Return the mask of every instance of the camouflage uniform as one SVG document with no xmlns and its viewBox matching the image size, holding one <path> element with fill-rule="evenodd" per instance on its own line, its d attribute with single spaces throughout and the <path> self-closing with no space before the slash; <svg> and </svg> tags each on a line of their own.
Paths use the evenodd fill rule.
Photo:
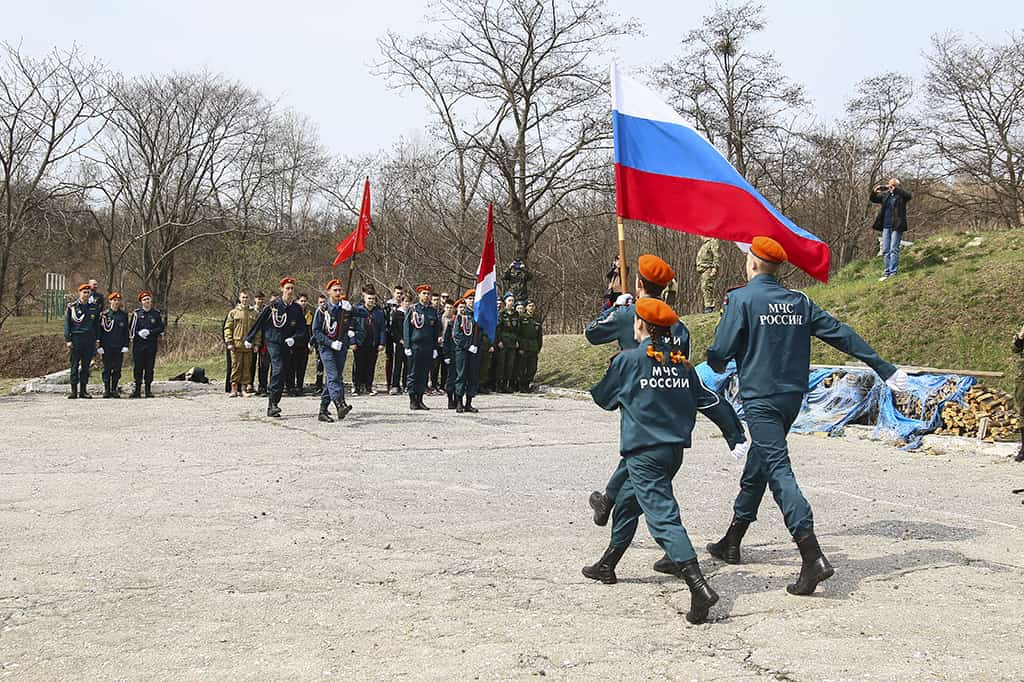
<svg viewBox="0 0 1024 682">
<path fill-rule="evenodd" d="M 718 272 L 720 261 L 719 240 L 706 237 L 698 252 L 696 259 L 696 268 L 700 275 L 700 286 L 705 312 L 715 307 L 715 297 L 714 293 L 715 281 Z"/>
</svg>

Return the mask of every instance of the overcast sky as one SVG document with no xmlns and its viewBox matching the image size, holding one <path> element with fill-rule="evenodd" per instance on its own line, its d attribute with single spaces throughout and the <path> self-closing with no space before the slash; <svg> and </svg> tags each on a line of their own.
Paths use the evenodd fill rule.
<svg viewBox="0 0 1024 682">
<path fill-rule="evenodd" d="M 389 91 L 369 67 L 378 57 L 376 38 L 390 29 L 406 35 L 421 31 L 428 0 L 250 0 L 244 2 L 233 0 L 37 0 L 4 3 L 1 38 L 34 53 L 75 44 L 115 69 L 131 74 L 207 68 L 239 80 L 318 122 L 326 145 L 339 154 L 362 154 L 390 146 L 398 137 L 415 135 L 426 122 L 426 111 L 418 98 Z M 894 68 L 920 77 L 924 69 L 921 55 L 933 33 L 955 29 L 1001 41 L 1009 31 L 1024 29 L 1024 3 L 1018 0 L 959 2 L 940 0 L 906 0 L 889 4 L 820 0 L 767 0 L 769 26 L 756 45 L 774 52 L 791 78 L 804 85 L 820 117 L 839 116 L 856 80 Z M 635 17 L 643 24 L 646 36 L 619 45 L 619 60 L 626 66 L 654 65 L 677 53 L 680 36 L 697 25 L 715 3 L 709 0 L 609 0 L 609 5 L 621 15 Z"/>
</svg>

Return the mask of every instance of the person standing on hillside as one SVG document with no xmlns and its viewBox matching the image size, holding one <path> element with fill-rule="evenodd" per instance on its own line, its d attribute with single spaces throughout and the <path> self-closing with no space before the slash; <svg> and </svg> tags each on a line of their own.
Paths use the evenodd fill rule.
<svg viewBox="0 0 1024 682">
<path fill-rule="evenodd" d="M 912 197 L 911 193 L 901 188 L 899 179 L 894 177 L 889 179 L 887 185 L 880 185 L 874 188 L 870 197 L 871 202 L 881 205 L 873 225 L 874 230 L 881 232 L 884 272 L 878 281 L 884 281 L 897 274 L 900 249 L 903 233 L 908 228 L 906 206 Z"/>
<path fill-rule="evenodd" d="M 712 555 L 728 563 L 740 563 L 740 543 L 749 525 L 754 522 L 766 488 L 770 488 L 787 527 L 800 552 L 802 563 L 798 579 L 786 589 L 792 595 L 809 595 L 835 572 L 816 540 L 812 510 L 798 485 L 791 465 L 786 438 L 800 410 L 808 385 L 811 339 L 815 337 L 871 366 L 894 392 L 907 390 L 908 375 L 883 359 L 856 332 L 816 306 L 804 293 L 783 288 L 775 274 L 788 259 L 785 249 L 774 239 L 761 236 L 754 238 L 746 260 L 747 285 L 730 291 L 711 347 L 706 350 L 710 369 L 721 374 L 730 360 L 736 360 L 739 389 L 751 442 L 734 507 L 733 519 L 723 539 L 706 547 Z"/>
<path fill-rule="evenodd" d="M 1014 337 L 1013 342 L 1013 350 L 1018 357 L 1017 362 L 1017 371 L 1015 391 L 1015 398 L 1020 416 L 1020 428 L 1022 441 L 1020 449 L 1014 459 L 1017 462 L 1024 462 L 1024 325 Z"/>
<path fill-rule="evenodd" d="M 702 237 L 703 242 L 696 256 L 696 269 L 700 275 L 700 285 L 703 304 L 703 313 L 710 313 L 714 311 L 715 305 L 715 285 L 720 263 L 720 255 L 719 240 L 709 237 Z"/>
<path fill-rule="evenodd" d="M 68 399 L 91 398 L 87 391 L 90 363 L 97 350 L 98 322 L 100 311 L 97 304 L 89 302 L 92 292 L 89 284 L 83 284 L 78 287 L 78 299 L 67 304 L 64 319 L 64 339 L 70 354 L 70 384 L 71 392 Z"/>
<path fill-rule="evenodd" d="M 141 390 L 144 383 L 146 398 L 154 398 L 151 390 L 154 374 L 155 361 L 159 337 L 164 333 L 166 324 L 161 311 L 153 307 L 152 294 L 148 291 L 141 291 L 138 296 L 140 307 L 133 312 L 130 322 L 130 337 L 133 341 L 134 389 L 130 397 L 137 398 L 142 396 Z"/>
<path fill-rule="evenodd" d="M 249 397 L 248 388 L 252 369 L 253 355 L 251 351 L 245 347 L 245 337 L 257 318 L 255 311 L 250 306 L 248 291 L 239 292 L 238 304 L 228 314 L 224 323 L 223 334 L 225 345 L 230 355 L 230 374 L 231 388 L 230 397 Z"/>
<path fill-rule="evenodd" d="M 103 361 L 104 398 L 120 398 L 118 385 L 122 374 L 123 356 L 128 350 L 129 344 L 129 321 L 127 313 L 122 310 L 122 295 L 115 291 L 108 296 L 109 309 L 100 315 L 99 326 L 99 348 Z"/>
</svg>

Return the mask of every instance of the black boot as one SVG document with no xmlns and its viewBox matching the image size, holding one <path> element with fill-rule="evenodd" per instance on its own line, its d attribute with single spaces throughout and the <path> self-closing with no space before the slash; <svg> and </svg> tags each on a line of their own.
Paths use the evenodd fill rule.
<svg viewBox="0 0 1024 682">
<path fill-rule="evenodd" d="M 268 400 L 267 417 L 280 417 L 281 413 L 281 410 L 278 405 L 278 401 L 272 397 Z"/>
<path fill-rule="evenodd" d="M 78 384 L 70 384 L 71 392 L 69 396 L 68 394 L 68 399 L 78 399 Z"/>
<path fill-rule="evenodd" d="M 588 501 L 589 505 L 594 511 L 593 518 L 594 523 L 599 526 L 606 526 L 613 506 L 613 500 L 600 491 L 595 491 L 591 493 Z"/>
<path fill-rule="evenodd" d="M 476 408 L 472 406 L 472 397 L 466 397 L 464 407 L 464 411 L 470 413 L 477 413 L 480 411 Z"/>
<path fill-rule="evenodd" d="M 111 398 L 110 380 L 104 380 L 104 390 L 102 398 L 107 399 Z"/>
<path fill-rule="evenodd" d="M 686 616 L 687 621 L 693 624 L 699 624 L 705 621 L 711 607 L 719 600 L 719 595 L 709 586 L 701 571 L 696 558 L 678 565 L 681 575 L 686 582 L 691 592 L 691 602 L 690 609 Z"/>
<path fill-rule="evenodd" d="M 461 414 L 465 412 L 464 400 L 464 396 L 458 396 L 456 404 L 456 412 Z"/>
<path fill-rule="evenodd" d="M 352 410 L 352 406 L 346 403 L 342 398 L 333 402 L 337 411 L 337 418 L 339 421 L 344 419 L 347 414 Z"/>
<path fill-rule="evenodd" d="M 678 577 L 682 577 L 680 566 L 674 562 L 665 554 L 661 559 L 657 560 L 653 565 L 653 570 L 660 573 L 674 575 Z"/>
<path fill-rule="evenodd" d="M 740 520 L 734 517 L 724 537 L 716 543 L 707 544 L 707 551 L 714 557 L 730 564 L 741 564 L 740 544 L 751 522 Z"/>
<path fill-rule="evenodd" d="M 409 397 L 410 402 L 409 409 L 412 410 L 419 410 L 420 408 L 417 400 L 417 396 L 414 394 L 410 394 Z"/>
<path fill-rule="evenodd" d="M 417 399 L 418 409 L 423 410 L 429 410 L 430 408 L 425 405 L 423 401 L 423 394 L 418 394 Z"/>
<path fill-rule="evenodd" d="M 133 390 L 129 397 L 129 398 L 134 399 L 140 398 L 141 394 L 140 390 L 141 386 L 140 383 L 136 382 Z"/>
<path fill-rule="evenodd" d="M 91 399 L 92 397 L 87 391 L 87 383 L 81 382 L 79 389 L 79 398 L 87 399 Z"/>
<path fill-rule="evenodd" d="M 155 397 L 151 390 L 151 383 L 146 383 L 145 388 L 145 398 L 153 398 Z"/>
<path fill-rule="evenodd" d="M 120 389 L 116 381 L 111 381 L 111 398 L 116 399 L 120 399 L 121 397 L 120 393 Z"/>
<path fill-rule="evenodd" d="M 330 403 L 329 401 L 321 401 L 320 408 L 318 415 L 318 421 L 322 422 L 331 423 L 335 421 L 328 411 Z"/>
<path fill-rule="evenodd" d="M 802 560 L 801 570 L 796 582 L 787 586 L 787 592 L 794 595 L 811 595 L 815 590 L 817 585 L 834 574 L 834 569 L 823 554 L 813 531 L 808 531 L 799 537 L 794 538 L 800 551 Z"/>
<path fill-rule="evenodd" d="M 625 552 L 626 548 L 619 548 L 609 545 L 602 557 L 594 565 L 586 566 L 582 569 L 583 576 L 593 580 L 598 580 L 605 584 L 614 584 L 618 581 L 614 570 L 617 564 Z"/>
<path fill-rule="evenodd" d="M 447 409 L 451 410 L 456 409 L 458 403 L 455 394 L 451 392 L 447 393 L 448 401 L 448 405 Z"/>
<path fill-rule="evenodd" d="M 1015 462 L 1024 462 L 1024 425 L 1022 425 L 1021 430 L 1021 440 L 1022 440 L 1020 449 L 1014 459 Z"/>
</svg>

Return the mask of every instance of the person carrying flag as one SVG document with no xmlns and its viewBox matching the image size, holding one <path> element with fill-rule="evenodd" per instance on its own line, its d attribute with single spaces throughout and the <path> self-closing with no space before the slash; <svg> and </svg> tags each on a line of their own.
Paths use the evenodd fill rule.
<svg viewBox="0 0 1024 682">
<path fill-rule="evenodd" d="M 819 583 L 834 575 L 834 569 L 824 555 L 815 536 L 812 509 L 795 481 L 785 437 L 799 413 L 808 385 L 811 337 L 815 337 L 871 366 L 895 392 L 906 390 L 908 382 L 906 373 L 885 361 L 853 330 L 816 306 L 804 293 L 783 288 L 775 275 L 788 258 L 785 249 L 773 238 L 755 236 L 746 259 L 747 285 L 730 291 L 712 345 L 707 350 L 707 362 L 713 371 L 723 373 L 728 362 L 735 359 L 744 414 L 752 441 L 734 504 L 734 517 L 723 539 L 706 547 L 712 555 L 728 563 L 740 563 L 740 543 L 750 524 L 754 522 L 766 488 L 770 487 L 790 533 L 801 554 L 802 564 L 798 578 L 786 588 L 791 595 L 811 595 Z"/>
<path fill-rule="evenodd" d="M 438 355 L 441 329 L 440 322 L 436 308 L 430 304 L 432 288 L 429 284 L 417 286 L 418 302 L 408 310 L 404 322 L 403 336 L 404 352 L 409 362 L 409 368 L 407 378 L 407 391 L 410 397 L 410 410 L 430 410 L 423 402 L 428 376 L 434 360 Z"/>
</svg>

